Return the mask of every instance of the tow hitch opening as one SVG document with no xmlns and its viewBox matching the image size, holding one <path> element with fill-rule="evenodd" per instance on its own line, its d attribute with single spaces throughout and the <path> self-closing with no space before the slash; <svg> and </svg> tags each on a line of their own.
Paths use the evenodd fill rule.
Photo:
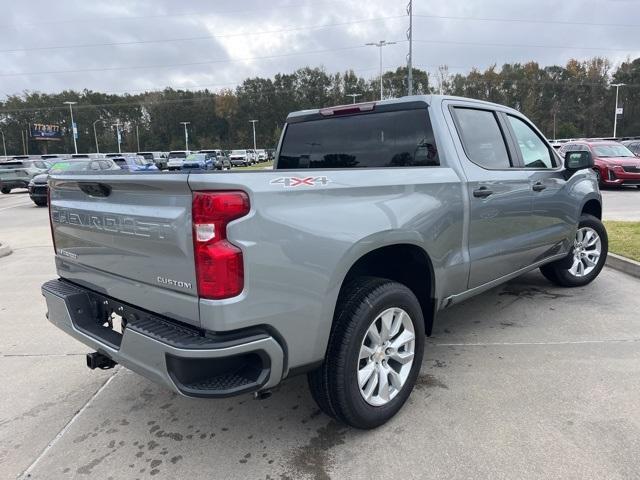
<svg viewBox="0 0 640 480">
<path fill-rule="evenodd" d="M 86 357 L 87 367 L 93 370 L 97 368 L 104 370 L 110 369 L 116 366 L 117 362 L 114 361 L 110 358 L 98 352 L 94 352 L 92 353 L 88 353 Z"/>
</svg>

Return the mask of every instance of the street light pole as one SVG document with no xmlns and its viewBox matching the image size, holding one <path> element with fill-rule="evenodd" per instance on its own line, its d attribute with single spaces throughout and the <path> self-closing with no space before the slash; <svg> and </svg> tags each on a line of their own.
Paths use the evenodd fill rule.
<svg viewBox="0 0 640 480">
<path fill-rule="evenodd" d="M 119 120 L 114 124 L 112 125 L 116 127 L 116 133 L 118 148 L 118 153 L 121 153 L 121 143 L 120 124 Z"/>
<path fill-rule="evenodd" d="M 345 95 L 348 96 L 352 97 L 353 101 L 352 103 L 355 104 L 356 102 L 356 97 L 358 97 L 362 95 L 363 94 L 355 93 L 350 93 Z"/>
<path fill-rule="evenodd" d="M 75 153 L 78 154 L 76 138 L 77 128 L 75 125 L 72 108 L 72 104 L 73 105 L 77 104 L 77 102 L 69 101 L 67 101 L 62 103 L 69 105 L 70 113 L 71 117 L 72 131 L 72 135 Z"/>
<path fill-rule="evenodd" d="M 256 138 L 255 123 L 259 121 L 257 120 L 250 120 L 251 124 L 252 122 L 253 136 L 253 140 L 254 152 L 256 149 Z"/>
<path fill-rule="evenodd" d="M 614 139 L 616 137 L 617 127 L 618 107 L 618 103 L 619 87 L 627 85 L 623 83 L 619 83 L 617 84 L 613 84 L 611 85 L 612 87 L 616 87 L 615 108 L 614 115 L 614 124 L 613 135 Z"/>
<path fill-rule="evenodd" d="M 93 129 L 96 147 L 96 153 L 99 153 L 99 147 L 97 135 L 96 130 L 96 123 L 100 122 L 101 120 L 99 119 L 95 121 L 94 121 L 92 125 Z"/>
<path fill-rule="evenodd" d="M 187 125 L 191 124 L 189 123 L 191 122 L 179 122 L 184 126 L 185 140 L 185 150 L 187 151 L 189 150 L 188 145 L 188 136 Z"/>
<path fill-rule="evenodd" d="M 4 134 L 2 130 L 0 130 L 0 134 L 2 135 L 2 139 L 4 154 L 5 159 L 7 158 L 7 154 L 6 147 L 5 138 Z"/>
<path fill-rule="evenodd" d="M 384 99 L 383 98 L 383 64 L 382 47 L 395 44 L 398 42 L 388 42 L 385 40 L 381 40 L 377 43 L 373 42 L 367 43 L 364 45 L 371 46 L 375 46 L 379 48 L 380 66 L 380 100 Z"/>
<path fill-rule="evenodd" d="M 409 50 L 407 58 L 407 63 L 408 75 L 407 80 L 408 94 L 409 96 L 413 95 L 413 86 L 412 63 L 412 0 L 410 0 L 407 7 L 407 11 L 409 18 L 409 28 L 407 32 L 407 36 L 409 43 Z"/>
</svg>

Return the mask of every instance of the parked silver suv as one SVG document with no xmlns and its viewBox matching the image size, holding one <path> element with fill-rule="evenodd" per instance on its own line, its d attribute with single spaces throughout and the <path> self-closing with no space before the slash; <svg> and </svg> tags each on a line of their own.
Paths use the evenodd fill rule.
<svg viewBox="0 0 640 480">
<path fill-rule="evenodd" d="M 0 162 L 0 192 L 3 194 L 9 194 L 13 188 L 27 188 L 31 179 L 47 170 L 51 165 L 48 161 L 40 159 L 35 159 L 27 156 L 21 157 L 19 156 L 9 161 Z"/>
</svg>

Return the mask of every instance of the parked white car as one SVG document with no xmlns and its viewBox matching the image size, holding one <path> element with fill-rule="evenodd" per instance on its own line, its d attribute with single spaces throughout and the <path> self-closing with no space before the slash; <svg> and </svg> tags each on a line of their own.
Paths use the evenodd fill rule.
<svg viewBox="0 0 640 480">
<path fill-rule="evenodd" d="M 249 149 L 238 149 L 236 150 L 232 150 L 229 156 L 232 166 L 248 166 L 254 163 L 253 159 L 253 155 Z"/>
<path fill-rule="evenodd" d="M 167 166 L 168 170 L 181 170 L 183 163 L 187 156 L 191 154 L 191 151 L 185 150 L 179 151 L 170 151 L 168 157 Z"/>
</svg>

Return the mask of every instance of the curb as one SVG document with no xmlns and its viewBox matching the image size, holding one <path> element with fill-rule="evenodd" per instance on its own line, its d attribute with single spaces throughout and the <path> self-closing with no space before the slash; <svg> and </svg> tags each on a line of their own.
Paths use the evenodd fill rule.
<svg viewBox="0 0 640 480">
<path fill-rule="evenodd" d="M 12 252 L 11 248 L 7 245 L 0 244 L 0 258 L 6 256 L 7 256 L 12 253 Z"/>
<path fill-rule="evenodd" d="M 616 270 L 621 271 L 637 278 L 640 278 L 640 262 L 609 252 L 606 261 L 606 265 Z"/>
</svg>

